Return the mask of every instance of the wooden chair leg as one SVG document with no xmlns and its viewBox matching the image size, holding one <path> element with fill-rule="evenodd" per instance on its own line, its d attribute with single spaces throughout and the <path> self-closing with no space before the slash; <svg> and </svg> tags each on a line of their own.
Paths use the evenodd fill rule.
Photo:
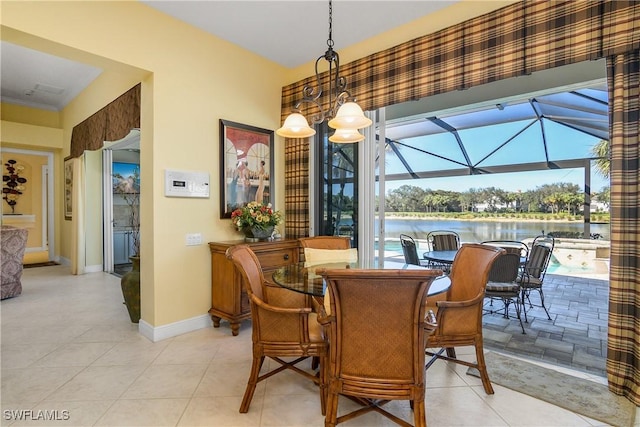
<svg viewBox="0 0 640 427">
<path fill-rule="evenodd" d="M 239 412 L 242 413 L 247 413 L 253 397 L 258 380 L 260 370 L 264 360 L 264 356 L 254 356 L 250 375 L 245 392 L 241 405 Z"/>
<path fill-rule="evenodd" d="M 484 389 L 487 394 L 495 394 L 491 383 L 488 374 L 484 357 L 483 349 L 482 340 L 481 340 L 475 344 L 477 364 L 478 364 L 478 370 L 480 374 Z"/>
<path fill-rule="evenodd" d="M 414 419 L 414 427 L 426 427 L 426 414 L 425 403 L 424 398 L 422 399 L 411 400 L 412 405 L 413 403 Z"/>
<path fill-rule="evenodd" d="M 320 382 L 319 386 L 320 390 L 321 406 L 321 411 L 322 415 L 326 415 L 327 404 L 328 384 L 327 386 L 328 378 L 327 372 L 328 370 L 328 357 L 324 356 L 319 359 L 320 367 L 320 373 L 319 371 L 320 378 Z"/>
<path fill-rule="evenodd" d="M 327 404 L 325 420 L 325 427 L 335 427 L 337 422 L 338 400 L 338 394 L 331 391 L 331 387 L 329 387 L 327 399 Z"/>
</svg>

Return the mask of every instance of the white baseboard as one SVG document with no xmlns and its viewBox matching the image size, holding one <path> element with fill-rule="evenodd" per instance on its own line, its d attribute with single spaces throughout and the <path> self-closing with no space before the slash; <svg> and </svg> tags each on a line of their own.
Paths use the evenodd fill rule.
<svg viewBox="0 0 640 427">
<path fill-rule="evenodd" d="M 91 265 L 85 266 L 84 272 L 87 273 L 92 273 L 101 272 L 103 271 L 103 267 L 100 263 L 100 265 Z"/>
<path fill-rule="evenodd" d="M 187 319 L 170 324 L 155 327 L 141 319 L 139 322 L 139 333 L 153 342 L 161 341 L 162 340 L 212 326 L 212 322 L 209 315 L 202 315 L 188 319 Z"/>
</svg>

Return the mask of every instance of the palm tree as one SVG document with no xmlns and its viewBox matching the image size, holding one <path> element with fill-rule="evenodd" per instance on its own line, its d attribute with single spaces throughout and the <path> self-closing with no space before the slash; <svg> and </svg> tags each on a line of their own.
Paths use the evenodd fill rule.
<svg viewBox="0 0 640 427">
<path fill-rule="evenodd" d="M 608 140 L 602 139 L 591 148 L 591 152 L 596 159 L 594 160 L 595 164 L 595 168 L 599 174 L 605 178 L 609 178 L 610 170 L 610 145 Z"/>
</svg>

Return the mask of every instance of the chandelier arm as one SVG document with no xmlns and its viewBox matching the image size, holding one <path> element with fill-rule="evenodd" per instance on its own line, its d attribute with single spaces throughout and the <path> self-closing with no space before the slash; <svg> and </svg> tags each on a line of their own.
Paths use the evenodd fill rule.
<svg viewBox="0 0 640 427">
<path fill-rule="evenodd" d="M 294 112 L 301 112 L 300 108 L 303 103 L 311 104 L 317 108 L 318 112 L 314 114 L 310 118 L 312 124 L 320 124 L 326 119 L 324 110 L 316 99 L 310 98 L 303 98 L 295 104 L 294 108 Z"/>
</svg>

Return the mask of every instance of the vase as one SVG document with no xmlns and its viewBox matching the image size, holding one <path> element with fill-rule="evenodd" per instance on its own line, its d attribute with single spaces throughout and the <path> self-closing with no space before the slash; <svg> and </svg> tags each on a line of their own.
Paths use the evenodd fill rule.
<svg viewBox="0 0 640 427">
<path fill-rule="evenodd" d="M 250 242 L 256 242 L 262 240 L 266 240 L 270 238 L 274 230 L 274 226 L 267 226 L 266 228 L 262 228 L 257 226 L 253 226 L 251 227 L 247 227 L 242 230 L 245 235 L 245 241 Z"/>
<path fill-rule="evenodd" d="M 124 299 L 124 303 L 126 306 L 132 323 L 139 323 L 141 315 L 140 298 L 140 256 L 133 256 L 129 258 L 132 263 L 132 270 L 129 272 L 124 274 L 121 279 L 121 286 Z"/>
</svg>

